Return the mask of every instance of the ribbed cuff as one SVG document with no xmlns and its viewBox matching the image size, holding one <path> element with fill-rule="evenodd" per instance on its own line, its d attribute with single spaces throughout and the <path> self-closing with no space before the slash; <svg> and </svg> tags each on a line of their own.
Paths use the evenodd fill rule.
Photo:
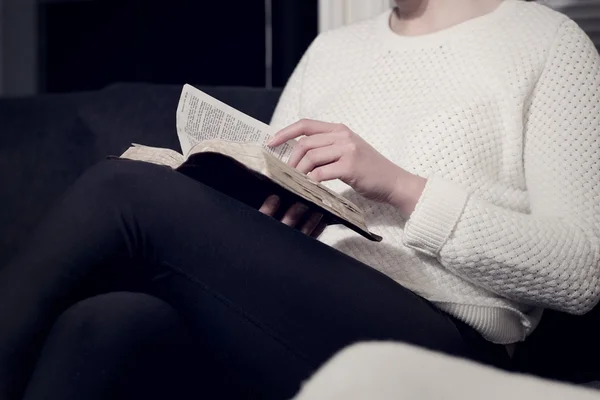
<svg viewBox="0 0 600 400">
<path fill-rule="evenodd" d="M 487 340 L 496 344 L 510 344 L 520 342 L 524 340 L 532 330 L 531 328 L 532 324 L 525 315 L 514 309 L 499 307 L 490 307 L 442 302 L 435 302 L 436 306 L 472 327 L 476 330 Z"/>
<path fill-rule="evenodd" d="M 468 199 L 468 193 L 457 185 L 440 177 L 433 176 L 429 179 L 413 213 L 405 225 L 403 242 L 407 246 L 429 255 L 436 257 L 444 244 L 451 234 L 460 218 Z"/>
</svg>

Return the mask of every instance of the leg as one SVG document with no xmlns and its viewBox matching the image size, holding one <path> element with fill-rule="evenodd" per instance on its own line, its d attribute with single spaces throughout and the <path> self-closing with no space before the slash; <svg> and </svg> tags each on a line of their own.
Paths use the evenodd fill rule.
<svg viewBox="0 0 600 400">
<path fill-rule="evenodd" d="M 28 385 L 24 400 L 52 399 L 69 400 L 88 399 L 180 399 L 189 396 L 194 387 L 194 375 L 201 372 L 196 368 L 199 362 L 190 333 L 176 311 L 167 304 L 148 295 L 129 293 L 113 293 L 84 300 L 64 312 L 54 325 L 47 339 Z"/>
<path fill-rule="evenodd" d="M 195 336 L 216 344 L 213 355 L 254 390 L 271 390 L 260 395 L 280 397 L 293 394 L 302 380 L 339 349 L 358 340 L 377 339 L 399 340 L 457 355 L 488 361 L 496 347 L 475 348 L 473 344 L 484 340 L 425 301 L 373 269 L 276 221 L 239 202 L 182 175 L 154 165 L 124 161 L 104 162 L 85 174 L 34 235 L 26 250 L 0 273 L 0 334 L 0 385 L 10 382 L 4 389 L 18 395 L 43 338 L 58 315 L 75 302 L 94 293 L 119 289 L 144 290 L 166 300 L 179 311 L 193 329 Z M 465 332 L 472 337 L 465 341 Z"/>
</svg>

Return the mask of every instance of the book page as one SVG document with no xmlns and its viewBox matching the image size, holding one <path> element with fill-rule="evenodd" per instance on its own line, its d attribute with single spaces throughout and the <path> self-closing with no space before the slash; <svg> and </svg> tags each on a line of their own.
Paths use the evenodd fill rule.
<svg viewBox="0 0 600 400">
<path fill-rule="evenodd" d="M 183 89 L 180 99 L 177 112 L 177 130 L 183 154 L 186 159 L 190 154 L 190 150 L 198 143 L 205 140 L 219 139 L 224 141 L 259 145 L 279 159 L 287 162 L 295 142 L 291 141 L 273 149 L 269 148 L 266 143 L 275 133 L 271 127 L 237 110 L 193 87 L 186 84 Z"/>
<path fill-rule="evenodd" d="M 123 153 L 120 158 L 124 158 L 133 160 L 149 162 L 151 163 L 168 166 L 174 169 L 178 168 L 183 162 L 183 156 L 175 151 L 170 149 L 153 147 L 136 144 L 135 143 Z"/>
</svg>

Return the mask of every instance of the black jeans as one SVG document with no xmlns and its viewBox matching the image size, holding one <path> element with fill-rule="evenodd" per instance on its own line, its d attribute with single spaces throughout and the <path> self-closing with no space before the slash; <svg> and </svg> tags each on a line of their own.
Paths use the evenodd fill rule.
<svg viewBox="0 0 600 400">
<path fill-rule="evenodd" d="M 85 173 L 37 229 L 18 256 L 0 272 L 0 399 L 17 399 L 23 394 L 46 339 L 58 317 L 75 303 L 98 294 L 119 291 L 143 292 L 166 301 L 180 316 L 192 335 L 198 364 L 210 365 L 226 383 L 222 390 L 239 389 L 244 397 L 283 398 L 292 396 L 307 377 L 337 351 L 354 342 L 368 340 L 398 340 L 495 365 L 506 366 L 508 357 L 503 347 L 490 344 L 468 327 L 374 269 L 262 214 L 252 207 L 167 168 L 139 162 L 119 160 L 103 162 Z M 202 375 L 198 375 L 197 391 L 202 394 Z"/>
</svg>

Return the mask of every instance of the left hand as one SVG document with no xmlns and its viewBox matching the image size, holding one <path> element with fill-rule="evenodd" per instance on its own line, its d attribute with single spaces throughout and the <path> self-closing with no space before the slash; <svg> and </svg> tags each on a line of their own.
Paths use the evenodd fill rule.
<svg viewBox="0 0 600 400">
<path fill-rule="evenodd" d="M 303 233 L 314 238 L 318 238 L 326 226 L 325 222 L 322 220 L 323 214 L 316 212 L 312 212 L 309 207 L 301 203 L 295 203 L 286 210 L 280 222 L 293 228 L 297 228 Z M 281 201 L 277 195 L 270 195 L 265 200 L 259 210 L 262 213 L 274 218 L 280 207 Z M 310 214 L 302 226 L 298 226 L 298 224 L 304 217 L 307 212 Z"/>
<path fill-rule="evenodd" d="M 318 182 L 340 179 L 366 198 L 395 205 L 407 217 L 411 214 L 425 186 L 425 179 L 410 173 L 391 162 L 345 125 L 305 119 L 297 122 L 278 132 L 268 144 L 272 148 L 304 135 L 297 143 L 287 163 Z"/>
</svg>

